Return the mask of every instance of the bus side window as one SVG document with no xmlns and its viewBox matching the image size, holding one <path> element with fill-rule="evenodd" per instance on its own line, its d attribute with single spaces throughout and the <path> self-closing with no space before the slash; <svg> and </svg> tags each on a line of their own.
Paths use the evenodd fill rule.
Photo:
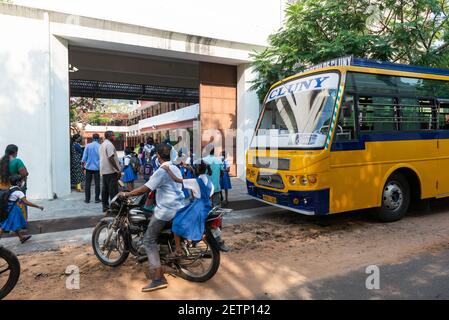
<svg viewBox="0 0 449 320">
<path fill-rule="evenodd" d="M 449 103 L 440 103 L 439 106 L 438 115 L 438 119 L 439 129 L 448 130 L 449 128 Z"/>
<path fill-rule="evenodd" d="M 395 118 L 395 108 L 393 98 L 389 97 L 373 96 L 360 96 L 358 101 L 359 113 L 359 125 L 361 131 L 372 131 L 377 132 L 392 131 L 396 130 Z"/>
<path fill-rule="evenodd" d="M 399 97 L 399 106 L 401 111 L 400 122 L 400 131 L 415 130 L 430 130 L 435 128 L 435 122 L 432 115 L 433 111 L 433 100 L 429 99 L 411 98 L 405 98 Z"/>
<path fill-rule="evenodd" d="M 354 102 L 354 97 L 351 95 L 345 95 L 341 106 L 338 121 L 338 125 L 335 129 L 335 141 L 347 141 L 355 139 L 355 125 Z"/>
</svg>

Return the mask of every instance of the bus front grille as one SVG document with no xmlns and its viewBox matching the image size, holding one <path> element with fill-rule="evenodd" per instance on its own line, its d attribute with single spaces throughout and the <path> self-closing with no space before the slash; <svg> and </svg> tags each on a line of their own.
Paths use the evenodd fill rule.
<svg viewBox="0 0 449 320">
<path fill-rule="evenodd" d="M 266 168 L 276 170 L 289 170 L 290 168 L 290 159 L 286 158 L 263 157 L 253 157 L 253 159 L 252 163 L 254 167 L 261 168 Z"/>
<path fill-rule="evenodd" d="M 262 186 L 265 186 L 278 189 L 284 189 L 284 184 L 281 176 L 277 174 L 260 174 L 257 179 L 257 183 Z"/>
</svg>

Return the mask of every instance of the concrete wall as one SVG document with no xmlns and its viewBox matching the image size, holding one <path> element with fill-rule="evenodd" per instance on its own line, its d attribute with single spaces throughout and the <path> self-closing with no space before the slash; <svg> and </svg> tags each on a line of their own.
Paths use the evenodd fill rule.
<svg viewBox="0 0 449 320">
<path fill-rule="evenodd" d="M 47 35 L 50 40 L 50 53 L 49 60 L 50 64 L 49 68 L 50 76 L 50 101 L 49 108 L 51 123 L 48 129 L 51 136 L 50 145 L 51 160 L 50 167 L 50 171 L 52 173 L 53 181 L 47 196 L 52 196 L 54 192 L 59 196 L 65 195 L 70 193 L 70 184 L 66 182 L 70 181 L 70 172 L 66 169 L 70 167 L 70 134 L 69 127 L 70 123 L 69 114 L 69 93 L 68 64 L 68 44 L 66 40 L 58 38 L 52 35 L 51 27 L 49 27 L 49 32 Z"/>
<path fill-rule="evenodd" d="M 225 1 L 213 0 L 203 0 L 187 1 L 183 0 L 157 1 L 127 0 L 126 2 L 119 0 L 57 0 L 13 0 L 15 4 L 56 11 L 96 18 L 115 21 L 164 30 L 185 33 L 193 35 L 260 45 L 266 45 L 268 35 L 279 29 L 283 16 L 282 11 L 284 7 L 285 0 L 229 0 Z"/>
<path fill-rule="evenodd" d="M 66 45 L 53 37 L 49 37 L 49 25 L 43 16 L 41 20 L 1 16 L 0 23 L 0 38 L 3 44 L 0 48 L 0 148 L 2 153 L 7 144 L 13 143 L 19 145 L 19 157 L 23 159 L 30 173 L 29 180 L 29 197 L 34 198 L 47 198 L 52 196 L 52 191 L 64 193 L 68 191 L 66 186 L 52 176 L 64 179 L 66 170 L 62 169 L 67 165 L 68 135 L 68 90 L 66 72 L 61 73 L 61 68 L 67 71 L 67 50 Z M 53 155 L 51 150 L 57 150 Z M 43 189 L 42 185 L 49 186 Z"/>
<path fill-rule="evenodd" d="M 237 167 L 237 176 L 243 179 L 246 173 L 246 152 L 250 144 L 251 140 L 260 110 L 260 104 L 257 96 L 254 91 L 250 90 L 251 82 L 256 76 L 249 64 L 242 64 L 237 67 L 237 139 L 236 143 Z"/>
</svg>

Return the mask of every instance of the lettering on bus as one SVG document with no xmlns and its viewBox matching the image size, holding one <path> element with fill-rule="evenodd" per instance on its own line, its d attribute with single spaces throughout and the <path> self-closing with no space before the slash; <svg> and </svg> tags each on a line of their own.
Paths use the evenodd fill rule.
<svg viewBox="0 0 449 320">
<path fill-rule="evenodd" d="M 302 79 L 300 80 L 291 82 L 285 85 L 281 85 L 271 91 L 268 97 L 267 102 L 277 99 L 284 96 L 288 93 L 289 94 L 302 91 L 313 90 L 318 90 L 324 87 L 323 83 L 331 77 L 329 76 L 318 76 L 320 77 Z"/>
</svg>

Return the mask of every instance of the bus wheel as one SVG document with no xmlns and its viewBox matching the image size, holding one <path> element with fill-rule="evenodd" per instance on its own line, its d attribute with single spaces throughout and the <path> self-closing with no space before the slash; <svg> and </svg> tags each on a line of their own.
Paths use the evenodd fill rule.
<svg viewBox="0 0 449 320">
<path fill-rule="evenodd" d="M 410 202 L 410 187 L 408 181 L 402 174 L 396 173 L 390 176 L 386 182 L 382 194 L 382 202 L 381 207 L 377 209 L 376 215 L 378 219 L 384 222 L 391 222 L 399 220 L 404 216 L 408 209 Z"/>
</svg>

